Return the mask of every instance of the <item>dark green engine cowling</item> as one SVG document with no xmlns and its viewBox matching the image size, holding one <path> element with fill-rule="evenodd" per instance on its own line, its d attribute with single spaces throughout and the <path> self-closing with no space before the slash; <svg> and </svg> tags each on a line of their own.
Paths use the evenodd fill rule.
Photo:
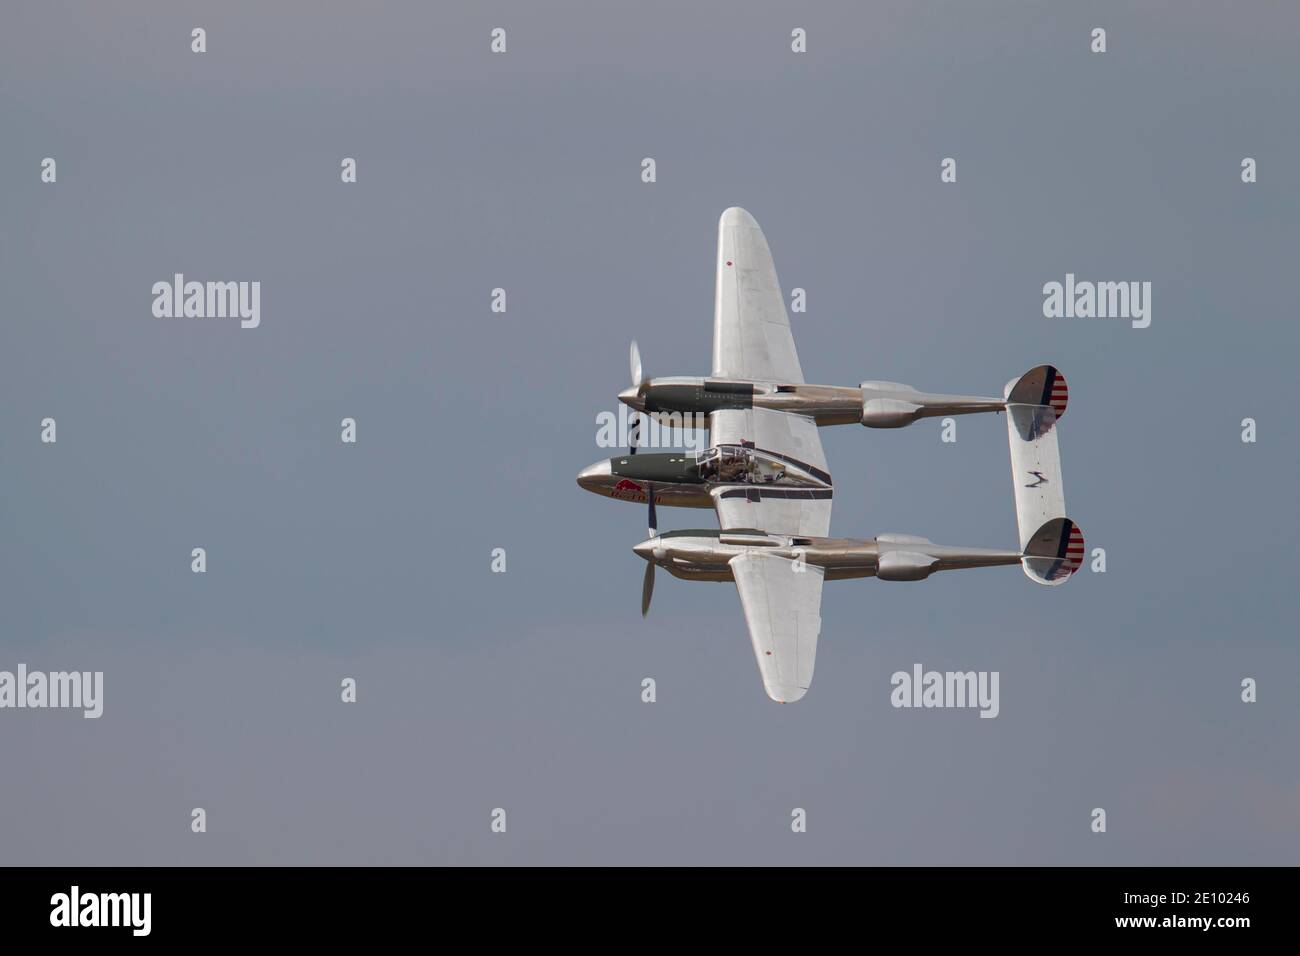
<svg viewBox="0 0 1300 956">
<path fill-rule="evenodd" d="M 702 384 L 675 384 L 653 385 L 645 391 L 645 410 L 650 413 L 677 412 L 685 414 L 707 414 L 718 409 L 748 409 L 753 407 L 754 387 L 752 383 L 742 383 L 705 380 Z"/>
</svg>

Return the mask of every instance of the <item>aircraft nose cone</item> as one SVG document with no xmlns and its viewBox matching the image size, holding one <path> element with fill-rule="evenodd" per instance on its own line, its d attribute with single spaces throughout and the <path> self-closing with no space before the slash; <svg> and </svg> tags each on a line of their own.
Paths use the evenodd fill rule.
<svg viewBox="0 0 1300 956">
<path fill-rule="evenodd" d="M 586 489 L 593 489 L 603 479 L 610 477 L 611 473 L 610 461 L 606 459 L 594 463 L 581 470 L 577 476 L 577 484 Z"/>
<path fill-rule="evenodd" d="M 633 552 L 646 561 L 653 561 L 656 547 L 658 543 L 658 538 L 651 538 L 633 547 Z"/>
<path fill-rule="evenodd" d="M 630 386 L 620 392 L 618 396 L 619 400 L 630 407 L 637 410 L 641 410 L 643 406 L 643 400 L 639 393 L 639 386 Z"/>
</svg>

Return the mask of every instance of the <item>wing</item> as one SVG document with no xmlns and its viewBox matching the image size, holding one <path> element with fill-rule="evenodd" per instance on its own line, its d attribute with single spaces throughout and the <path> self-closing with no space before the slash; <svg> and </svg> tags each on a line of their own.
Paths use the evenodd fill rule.
<svg viewBox="0 0 1300 956">
<path fill-rule="evenodd" d="M 775 455 L 807 471 L 826 483 L 826 488 L 803 488 L 727 485 L 711 490 L 721 529 L 752 528 L 783 535 L 825 537 L 829 532 L 832 497 L 831 483 L 817 425 L 811 419 L 763 408 L 715 410 L 710 416 L 711 443 L 716 444 L 750 444 L 757 450 Z"/>
<path fill-rule="evenodd" d="M 795 563 L 789 559 L 757 551 L 752 551 L 737 556 L 730 561 L 759 669 L 767 694 L 778 702 L 793 702 L 803 697 L 811 683 L 821 619 L 819 614 L 823 575 L 822 568 L 805 564 L 802 572 L 794 571 Z"/>
<path fill-rule="evenodd" d="M 723 212 L 719 222 L 713 362 L 713 376 L 797 384 L 804 381 L 775 268 L 766 239 L 754 218 L 742 208 L 732 207 Z"/>
</svg>

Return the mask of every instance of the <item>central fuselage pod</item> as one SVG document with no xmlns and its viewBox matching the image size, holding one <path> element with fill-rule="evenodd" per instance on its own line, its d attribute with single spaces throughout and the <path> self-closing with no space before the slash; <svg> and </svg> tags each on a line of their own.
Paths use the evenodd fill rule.
<svg viewBox="0 0 1300 956">
<path fill-rule="evenodd" d="M 613 499 L 646 504 L 652 492 L 656 504 L 683 507 L 712 508 L 714 503 L 706 479 L 700 474 L 697 457 L 684 452 L 654 453 L 641 452 L 595 462 L 578 473 L 577 482 L 585 490 Z"/>
<path fill-rule="evenodd" d="M 697 457 L 681 452 L 654 454 L 631 454 L 594 463 L 578 474 L 578 483 L 587 490 L 609 497 L 643 503 L 653 494 L 656 504 L 711 508 L 714 503 L 709 491 L 720 486 L 745 490 L 802 491 L 829 498 L 831 491 L 830 474 L 814 466 L 775 452 L 732 443 L 710 446 Z"/>
</svg>

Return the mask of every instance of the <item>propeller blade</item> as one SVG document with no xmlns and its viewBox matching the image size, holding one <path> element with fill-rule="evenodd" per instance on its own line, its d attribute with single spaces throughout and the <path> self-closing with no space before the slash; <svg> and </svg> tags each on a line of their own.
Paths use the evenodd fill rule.
<svg viewBox="0 0 1300 956">
<path fill-rule="evenodd" d="M 630 348 L 630 369 L 633 387 L 639 386 L 642 382 L 642 362 L 637 342 L 633 338 Z"/>
<path fill-rule="evenodd" d="M 648 560 L 643 579 L 641 606 L 641 613 L 643 618 L 647 615 L 650 605 L 653 592 L 655 571 L 655 563 Z"/>
<path fill-rule="evenodd" d="M 648 515 L 649 535 L 652 539 L 657 536 L 657 524 L 656 509 L 653 485 L 648 481 L 646 486 L 648 501 Z"/>
<path fill-rule="evenodd" d="M 629 432 L 629 455 L 635 455 L 639 445 L 642 418 L 639 413 L 633 412 L 634 420 Z"/>
</svg>

